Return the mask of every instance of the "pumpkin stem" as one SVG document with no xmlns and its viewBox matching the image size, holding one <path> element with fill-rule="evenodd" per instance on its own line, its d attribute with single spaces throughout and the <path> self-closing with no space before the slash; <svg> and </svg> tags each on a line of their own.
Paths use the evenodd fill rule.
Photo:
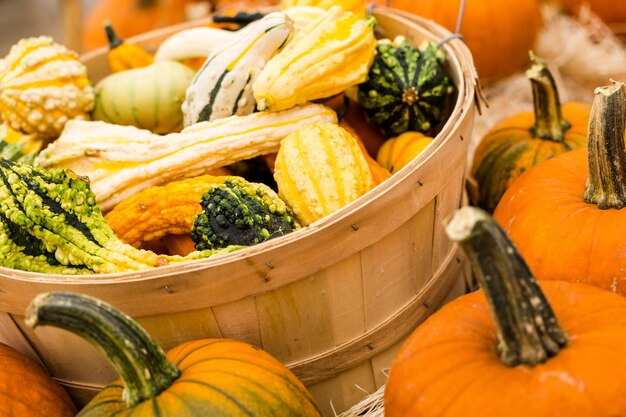
<svg viewBox="0 0 626 417">
<path fill-rule="evenodd" d="M 596 89 L 589 122 L 588 141 L 588 177 L 586 189 L 584 195 L 584 201 L 591 204 L 595 204 L 601 209 L 620 209 L 626 206 L 626 150 L 624 142 L 624 135 L 626 123 L 626 89 L 624 83 L 616 82 L 611 86 Z"/>
<path fill-rule="evenodd" d="M 498 329 L 497 351 L 503 363 L 508 366 L 516 366 L 521 364 L 536 365 L 555 355 L 568 344 L 568 337 L 559 325 L 552 309 L 536 280 L 516 248 L 505 233 L 485 211 L 472 207 L 465 207 L 456 211 L 446 226 L 446 231 L 450 239 L 459 243 L 467 255 L 479 285 L 484 293 Z"/>
<path fill-rule="evenodd" d="M 558 91 L 553 77 L 546 65 L 545 61 L 530 52 L 532 64 L 525 74 L 530 81 L 532 89 L 535 115 L 535 124 L 532 126 L 531 131 L 534 137 L 544 139 L 551 140 L 559 142 L 564 140 L 564 132 L 570 128 L 571 124 L 563 118 Z"/>
<path fill-rule="evenodd" d="M 109 21 L 105 21 L 104 26 L 109 46 L 109 50 L 111 50 L 119 46 L 123 43 L 123 40 L 117 35 Z"/>
<path fill-rule="evenodd" d="M 28 326 L 49 325 L 67 330 L 85 339 L 106 355 L 125 383 L 124 399 L 129 408 L 154 397 L 167 388 L 179 377 L 180 372 L 176 366 L 167 360 L 163 351 L 152 339 L 144 329 L 128 316 L 107 303 L 84 295 L 66 292 L 52 292 L 39 295 L 33 299 L 27 309 L 25 321 Z"/>
</svg>

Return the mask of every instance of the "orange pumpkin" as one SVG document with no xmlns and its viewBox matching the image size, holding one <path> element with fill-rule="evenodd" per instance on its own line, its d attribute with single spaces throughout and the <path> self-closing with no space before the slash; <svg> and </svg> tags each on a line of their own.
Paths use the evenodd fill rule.
<svg viewBox="0 0 626 417">
<path fill-rule="evenodd" d="M 7 345 L 0 343 L 0 417 L 73 417 L 77 410 L 68 395 L 44 370 L 41 366 L 35 363 Z"/>
<path fill-rule="evenodd" d="M 478 188 L 472 197 L 472 203 L 492 213 L 507 188 L 527 169 L 536 164 L 585 144 L 590 107 L 586 104 L 574 102 L 561 106 L 555 82 L 544 61 L 531 54 L 533 64 L 526 74 L 532 86 L 534 106 L 534 112 L 524 112 L 516 114 L 499 123 L 484 136 L 475 151 L 471 174 Z"/>
<path fill-rule="evenodd" d="M 486 80 L 506 76 L 520 69 L 526 64 L 528 50 L 532 48 L 540 30 L 542 21 L 539 0 L 504 1 L 500 0 L 467 0 L 461 31 L 472 54 L 481 79 Z M 435 21 L 451 31 L 455 31 L 461 0 L 375 0 L 378 4 L 385 5 L 415 14 Z"/>
<path fill-rule="evenodd" d="M 540 287 L 513 244 L 485 211 L 471 207 L 465 207 L 456 213 L 446 227 L 449 236 L 463 246 L 482 290 L 456 299 L 431 316 L 406 341 L 394 359 L 385 391 L 385 417 L 427 416 L 432 417 L 464 417 L 469 416 L 492 417 L 603 417 L 626 416 L 626 299 L 587 285 L 564 282 L 542 282 Z M 586 271 L 571 271 L 572 276 L 584 276 Z"/>
<path fill-rule="evenodd" d="M 564 154 L 529 169 L 516 180 L 503 196 L 493 215 L 515 243 L 538 278 L 556 280 L 574 280 L 591 284 L 626 296 L 626 244 L 622 232 L 622 225 L 626 223 L 626 153 L 624 142 L 624 134 L 626 122 L 626 89 L 623 83 L 617 83 L 612 86 L 597 89 L 589 122 L 588 150 L 581 148 Z"/>
</svg>

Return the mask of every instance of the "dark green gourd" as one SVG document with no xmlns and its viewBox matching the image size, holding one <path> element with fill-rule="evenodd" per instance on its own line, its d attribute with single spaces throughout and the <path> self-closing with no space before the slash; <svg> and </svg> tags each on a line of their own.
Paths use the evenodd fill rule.
<svg viewBox="0 0 626 417">
<path fill-rule="evenodd" d="M 366 81 L 359 85 L 357 96 L 359 104 L 363 107 L 370 122 L 380 128 L 387 137 L 396 136 L 407 131 L 427 132 L 432 133 L 447 119 L 454 88 L 442 65 L 445 60 L 444 52 L 431 42 L 425 43 L 421 49 L 411 45 L 405 38 L 399 37 L 392 43 L 387 40 L 379 41 L 376 48 L 377 52 Z"/>
<path fill-rule="evenodd" d="M 274 191 L 264 184 L 248 182 L 242 179 L 233 178 L 214 186 L 204 194 L 200 202 L 203 210 L 194 220 L 191 236 L 197 250 L 225 248 L 229 245 L 237 245 L 250 246 L 292 232 L 300 227 L 295 218 L 292 211 L 280 198 Z"/>
</svg>

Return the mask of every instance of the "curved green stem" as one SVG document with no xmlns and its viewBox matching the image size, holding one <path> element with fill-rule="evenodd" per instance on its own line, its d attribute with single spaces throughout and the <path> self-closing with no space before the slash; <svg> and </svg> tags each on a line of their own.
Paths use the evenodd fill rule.
<svg viewBox="0 0 626 417">
<path fill-rule="evenodd" d="M 555 355 L 568 344 L 568 337 L 559 325 L 552 309 L 541 289 L 518 251 L 505 233 L 485 211 L 472 207 L 465 207 L 456 211 L 446 226 L 446 231 L 450 239 L 459 243 L 469 258 L 474 274 L 484 294 L 498 329 L 498 338 L 497 351 L 503 363 L 509 366 L 516 366 L 520 364 L 535 365 L 542 362 Z"/>
<path fill-rule="evenodd" d="M 65 292 L 53 292 L 37 295 L 27 309 L 25 322 L 28 326 L 49 325 L 64 329 L 76 334 L 89 342 L 106 355 L 122 378 L 125 385 L 124 397 L 129 408 L 154 397 L 167 388 L 177 379 L 180 373 L 177 367 L 167 360 L 163 351 L 156 344 L 143 328 L 128 316 L 105 302 L 83 295 Z"/>
<path fill-rule="evenodd" d="M 588 143 L 588 177 L 586 189 L 584 193 L 584 201 L 591 204 L 596 204 L 601 209 L 620 209 L 626 206 L 626 151 L 624 139 L 624 135 L 626 124 L 626 89 L 624 83 L 616 82 L 611 86 L 596 89 L 589 122 Z"/>
<path fill-rule="evenodd" d="M 561 106 L 558 91 L 553 77 L 544 61 L 531 52 L 530 55 L 532 62 L 531 68 L 527 70 L 526 75 L 531 83 L 533 97 L 535 117 L 535 123 L 531 129 L 533 135 L 538 138 L 556 141 L 564 141 L 564 132 L 570 128 L 571 124 L 562 117 Z"/>
</svg>

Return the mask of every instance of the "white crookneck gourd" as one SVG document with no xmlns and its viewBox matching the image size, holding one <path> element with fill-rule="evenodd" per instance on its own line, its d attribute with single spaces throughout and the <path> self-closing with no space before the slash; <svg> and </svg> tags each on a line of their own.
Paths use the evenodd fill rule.
<svg viewBox="0 0 626 417">
<path fill-rule="evenodd" d="M 307 104 L 284 111 L 255 113 L 245 116 L 233 116 L 209 122 L 196 123 L 180 132 L 162 136 L 130 126 L 121 126 L 99 122 L 73 121 L 68 123 L 61 136 L 43 151 L 36 161 L 44 168 L 67 168 L 80 175 L 89 177 L 94 194 L 101 210 L 107 211 L 124 199 L 146 188 L 182 178 L 202 175 L 214 168 L 231 164 L 238 161 L 277 152 L 282 139 L 305 125 L 326 122 L 337 123 L 336 113 L 328 107 L 317 104 Z"/>
<path fill-rule="evenodd" d="M 172 35 L 161 43 L 154 56 L 155 62 L 166 61 L 182 61 L 189 58 L 206 57 L 222 49 L 224 45 L 229 44 L 235 40 L 238 35 L 237 32 L 208 27 L 197 27 L 180 31 Z"/>
<path fill-rule="evenodd" d="M 233 115 L 245 115 L 254 112 L 255 103 L 252 91 L 252 84 L 268 60 L 285 44 L 292 30 L 292 21 L 283 12 L 274 12 L 250 24 L 240 31 L 236 39 L 221 50 L 208 57 L 188 88 L 182 107 L 185 127 L 201 121 L 210 121 Z"/>
</svg>

